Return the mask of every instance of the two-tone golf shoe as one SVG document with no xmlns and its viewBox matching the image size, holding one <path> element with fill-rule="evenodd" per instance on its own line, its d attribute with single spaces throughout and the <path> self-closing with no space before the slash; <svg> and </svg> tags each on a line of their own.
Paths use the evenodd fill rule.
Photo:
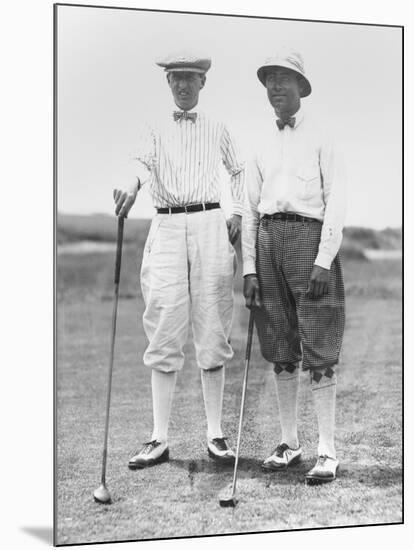
<svg viewBox="0 0 414 550">
<path fill-rule="evenodd" d="M 218 462 L 229 464 L 233 464 L 235 460 L 235 452 L 231 449 L 227 443 L 227 437 L 222 437 L 220 438 L 207 438 L 207 448 L 209 457 L 213 459 Z"/>
<path fill-rule="evenodd" d="M 306 483 L 309 485 L 330 482 L 336 479 L 336 474 L 339 466 L 339 462 L 337 459 L 331 458 L 325 455 L 319 456 L 315 465 L 305 476 Z"/>
<path fill-rule="evenodd" d="M 301 457 L 302 451 L 301 447 L 294 449 L 290 448 L 287 444 L 281 442 L 275 449 L 271 455 L 267 458 L 266 458 L 262 464 L 262 469 L 271 471 L 286 470 L 290 466 L 295 464 L 299 461 Z"/>
<path fill-rule="evenodd" d="M 132 470 L 140 469 L 144 468 L 165 462 L 169 460 L 169 450 L 167 442 L 161 442 L 154 440 L 144 444 L 142 448 L 133 455 L 129 460 L 128 467 Z"/>
</svg>

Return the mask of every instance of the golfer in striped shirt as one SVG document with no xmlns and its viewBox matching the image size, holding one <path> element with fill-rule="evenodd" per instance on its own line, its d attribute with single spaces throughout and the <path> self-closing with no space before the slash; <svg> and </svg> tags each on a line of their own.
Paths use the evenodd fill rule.
<svg viewBox="0 0 414 550">
<path fill-rule="evenodd" d="M 277 471 L 285 469 L 299 460 L 302 453 L 297 431 L 297 403 L 299 376 L 299 362 L 309 372 L 319 429 L 318 458 L 315 465 L 305 476 L 309 484 L 335 480 L 338 464 L 334 441 L 335 421 L 336 371 L 344 329 L 344 289 L 341 265 L 338 253 L 341 242 L 345 211 L 345 174 L 340 152 L 334 142 L 331 135 L 315 117 L 301 106 L 301 99 L 310 95 L 312 86 L 305 75 L 302 57 L 297 52 L 285 49 L 266 61 L 257 71 L 260 82 L 266 87 L 268 98 L 277 118 L 269 117 L 269 128 L 263 130 L 264 145 L 249 166 L 247 181 L 248 199 L 243 224 L 244 293 L 247 307 L 255 306 L 255 318 L 263 357 L 274 365 L 274 369 L 281 427 L 281 439 L 273 452 L 263 463 L 263 468 Z"/>
<path fill-rule="evenodd" d="M 142 138 L 137 151 L 137 180 L 129 190 L 114 189 L 117 215 L 126 215 L 134 202 L 138 191 L 143 184 L 148 185 L 157 213 L 152 222 L 145 246 L 141 271 L 141 284 L 145 305 L 143 324 L 149 343 L 144 355 L 144 364 L 152 369 L 153 431 L 149 441 L 129 459 L 130 469 L 143 468 L 169 459 L 168 426 L 177 374 L 184 364 L 183 348 L 187 340 L 189 324 L 192 324 L 197 363 L 200 371 L 207 422 L 207 449 L 210 457 L 223 462 L 234 462 L 234 454 L 222 433 L 221 418 L 224 383 L 224 365 L 234 355 L 229 341 L 233 307 L 233 281 L 235 262 L 235 252 L 232 244 L 239 238 L 244 199 L 244 166 L 237 154 L 232 137 L 224 124 L 197 108 L 199 94 L 206 82 L 206 74 L 211 64 L 211 59 L 185 54 L 162 59 L 157 64 L 165 69 L 175 105 L 162 122 L 149 128 Z M 221 194 L 219 172 L 222 163 L 229 174 L 234 213 L 227 222 L 219 203 Z"/>
</svg>

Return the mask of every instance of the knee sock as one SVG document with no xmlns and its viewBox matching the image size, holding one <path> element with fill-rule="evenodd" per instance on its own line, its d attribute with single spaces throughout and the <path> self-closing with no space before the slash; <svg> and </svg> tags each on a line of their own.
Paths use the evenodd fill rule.
<svg viewBox="0 0 414 550">
<path fill-rule="evenodd" d="M 177 376 L 177 372 L 162 372 L 154 369 L 152 372 L 152 377 L 151 381 L 152 385 L 153 409 L 153 427 L 152 440 L 166 442 L 168 438 L 168 427 L 174 392 Z"/>
<path fill-rule="evenodd" d="M 282 434 L 281 438 L 281 442 L 287 444 L 290 448 L 295 449 L 299 447 L 297 428 L 297 399 L 299 383 L 299 370 L 296 364 L 275 364 L 274 370 L 275 372 L 275 379 L 281 429 Z"/>
<path fill-rule="evenodd" d="M 318 456 L 325 455 L 331 458 L 336 458 L 336 454 L 334 441 L 335 425 L 335 415 L 336 393 L 337 379 L 334 367 L 329 367 L 321 369 L 316 369 L 311 371 L 311 385 L 316 413 L 318 422 L 319 433 Z"/>
<path fill-rule="evenodd" d="M 224 368 L 222 367 L 208 370 L 201 369 L 201 379 L 207 422 L 207 436 L 211 439 L 223 437 L 221 426 L 221 420 L 223 396 L 225 377 Z"/>
</svg>

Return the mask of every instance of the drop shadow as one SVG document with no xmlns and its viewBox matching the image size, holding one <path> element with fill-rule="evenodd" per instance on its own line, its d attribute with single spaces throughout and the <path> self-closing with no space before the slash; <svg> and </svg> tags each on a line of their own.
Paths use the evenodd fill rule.
<svg viewBox="0 0 414 550">
<path fill-rule="evenodd" d="M 255 458 L 247 457 L 240 457 L 238 467 L 238 479 L 261 479 L 267 488 L 274 484 L 283 485 L 300 484 L 304 482 L 306 473 L 315 465 L 315 457 L 302 459 L 298 464 L 281 471 L 271 471 L 263 470 L 261 466 L 263 461 Z M 357 484 L 369 487 L 379 487 L 394 486 L 402 482 L 402 467 L 393 468 L 381 462 L 367 467 L 351 463 L 340 463 L 336 481 L 342 484 Z M 180 468 L 188 472 L 190 484 L 193 485 L 196 473 L 215 474 L 227 474 L 233 472 L 234 466 L 230 464 L 224 464 L 205 459 L 170 459 L 169 466 Z"/>
<path fill-rule="evenodd" d="M 46 543 L 51 546 L 53 546 L 53 527 L 21 527 L 22 531 Z"/>
<path fill-rule="evenodd" d="M 169 463 L 172 467 L 176 467 L 188 471 L 190 477 L 197 473 L 203 473 L 212 474 L 233 472 L 234 468 L 234 464 L 230 463 L 228 464 L 206 459 L 170 459 Z M 239 475 L 248 474 L 252 477 L 257 477 L 266 473 L 261 470 L 261 465 L 262 461 L 254 458 L 248 458 L 240 457 L 238 465 L 238 471 Z"/>
</svg>

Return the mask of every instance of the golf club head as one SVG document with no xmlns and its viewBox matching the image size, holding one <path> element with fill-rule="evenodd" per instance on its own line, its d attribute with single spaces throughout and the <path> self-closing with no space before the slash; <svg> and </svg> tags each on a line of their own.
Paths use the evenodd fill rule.
<svg viewBox="0 0 414 550">
<path fill-rule="evenodd" d="M 110 504 L 111 502 L 111 498 L 110 494 L 108 490 L 104 484 L 101 484 L 94 492 L 93 494 L 95 502 L 102 504 Z"/>
<path fill-rule="evenodd" d="M 221 498 L 219 499 L 219 503 L 221 507 L 230 507 L 234 508 L 237 506 L 238 500 L 235 496 L 230 496 L 232 497 L 225 498 Z"/>
<path fill-rule="evenodd" d="M 219 497 L 219 503 L 221 507 L 236 507 L 238 500 L 235 495 L 235 493 L 233 490 L 232 486 L 230 486 L 225 488 L 221 493 Z"/>
</svg>

